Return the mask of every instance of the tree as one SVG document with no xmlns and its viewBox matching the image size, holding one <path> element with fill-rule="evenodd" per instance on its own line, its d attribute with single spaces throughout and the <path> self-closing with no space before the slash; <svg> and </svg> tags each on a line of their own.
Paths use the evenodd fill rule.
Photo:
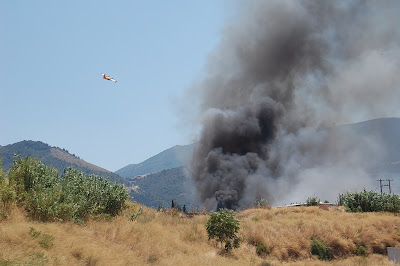
<svg viewBox="0 0 400 266">
<path fill-rule="evenodd" d="M 235 234 L 240 230 L 239 224 L 239 220 L 234 218 L 235 212 L 231 210 L 222 209 L 217 213 L 211 213 L 210 218 L 206 223 L 206 228 L 208 235 L 209 239 L 216 239 L 217 242 L 221 242 L 221 249 L 224 242 L 225 242 L 225 250 L 229 251 L 233 248 L 239 248 L 241 240 L 242 239 Z"/>
<path fill-rule="evenodd" d="M 255 206 L 258 208 L 263 208 L 267 206 L 267 200 L 263 198 L 260 198 L 255 201 Z"/>
<path fill-rule="evenodd" d="M 307 197 L 306 204 L 308 206 L 315 206 L 319 205 L 320 199 L 316 197 L 309 197 L 308 199 Z"/>
<path fill-rule="evenodd" d="M 383 211 L 396 213 L 400 213 L 400 196 L 393 194 L 385 194 L 387 193 L 380 194 L 374 191 L 366 191 L 365 189 L 361 192 L 348 192 L 345 194 L 339 194 L 338 205 L 342 205 L 346 206 L 348 211 L 355 212 L 383 212 Z"/>
</svg>

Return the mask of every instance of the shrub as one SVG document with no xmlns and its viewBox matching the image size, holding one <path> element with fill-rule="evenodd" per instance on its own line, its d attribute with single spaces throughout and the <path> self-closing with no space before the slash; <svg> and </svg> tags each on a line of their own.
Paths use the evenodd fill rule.
<svg viewBox="0 0 400 266">
<path fill-rule="evenodd" d="M 156 263 L 158 260 L 158 256 L 154 254 L 153 254 L 149 255 L 149 256 L 147 260 L 148 263 L 151 264 Z"/>
<path fill-rule="evenodd" d="M 4 216 L 3 217 L 3 218 L 7 218 L 9 214 L 10 215 L 12 207 L 16 199 L 16 195 L 15 191 L 4 183 L 0 183 L 0 215 Z"/>
<path fill-rule="evenodd" d="M 5 181 L 5 177 L 2 167 L 2 160 L 0 157 L 0 185 L 4 183 Z"/>
<path fill-rule="evenodd" d="M 318 239 L 313 237 L 312 239 L 311 237 L 311 252 L 313 255 L 317 255 L 321 260 L 331 260 L 333 259 L 329 245 L 321 240 Z"/>
<path fill-rule="evenodd" d="M 34 190 L 34 189 L 30 191 L 26 194 L 26 198 L 24 202 L 28 211 L 28 214 L 32 219 L 42 221 L 44 222 L 57 220 L 58 216 L 59 208 L 60 190 L 56 188 L 49 188 L 45 189 L 39 190 Z"/>
<path fill-rule="evenodd" d="M 9 173 L 9 185 L 15 189 L 19 202 L 24 201 L 28 193 L 32 190 L 38 191 L 47 188 L 52 188 L 58 184 L 58 172 L 54 168 L 46 166 L 43 163 L 36 159 L 32 159 L 28 156 L 23 159 L 19 156 L 14 156 L 14 161 L 11 169 Z"/>
<path fill-rule="evenodd" d="M 356 255 L 364 257 L 367 257 L 368 255 L 366 248 L 363 246 L 361 245 L 357 247 L 356 251 Z"/>
<path fill-rule="evenodd" d="M 157 209 L 158 212 L 166 212 L 166 208 L 162 205 L 159 205 Z"/>
<path fill-rule="evenodd" d="M 308 206 L 315 206 L 319 205 L 320 200 L 318 199 L 320 198 L 314 197 L 309 197 L 308 199 L 307 197 L 306 204 Z"/>
<path fill-rule="evenodd" d="M 40 236 L 41 234 L 41 232 L 37 231 L 32 227 L 30 227 L 30 231 L 29 234 L 34 238 L 36 238 Z"/>
<path fill-rule="evenodd" d="M 259 243 L 261 244 L 258 244 L 256 248 L 256 252 L 258 256 L 266 256 L 268 253 L 268 251 L 266 247 L 263 243 Z"/>
<path fill-rule="evenodd" d="M 118 215 L 126 207 L 125 203 L 129 196 L 128 192 L 123 185 L 111 183 L 109 180 L 101 178 L 95 175 L 87 175 L 76 169 L 68 168 L 61 177 L 60 183 L 62 192 L 62 202 L 72 207 L 74 213 L 73 215 L 75 219 L 86 219 L 90 216 L 100 214 L 108 214 L 112 216 Z"/>
<path fill-rule="evenodd" d="M 258 208 L 263 208 L 267 206 L 268 204 L 267 205 L 267 200 L 263 198 L 259 198 L 261 199 L 257 199 L 255 202 L 255 206 Z"/>
<path fill-rule="evenodd" d="M 233 248 L 237 248 L 240 246 L 241 238 L 235 235 L 240 230 L 239 224 L 239 220 L 234 218 L 235 212 L 231 210 L 222 209 L 217 213 L 211 213 L 210 218 L 206 223 L 206 228 L 208 235 L 209 239 L 216 239 L 217 242 L 221 242 L 221 249 L 224 241 L 225 243 L 225 250 L 229 251 Z"/>
<path fill-rule="evenodd" d="M 363 190 L 363 191 L 358 193 L 356 192 L 352 193 L 348 192 L 345 194 L 339 194 L 338 201 L 338 205 L 342 205 L 346 206 L 348 211 L 353 212 L 383 212 L 381 211 L 396 213 L 400 213 L 400 199 L 398 195 L 385 194 L 380 194 L 376 192 Z"/>
<path fill-rule="evenodd" d="M 39 242 L 38 243 L 44 248 L 48 249 L 53 247 L 54 246 L 53 239 L 54 241 L 54 237 L 48 234 L 43 234 L 39 231 L 37 231 L 32 227 L 30 227 L 30 229 L 29 234 L 34 238 L 39 238 Z"/>
<path fill-rule="evenodd" d="M 139 210 L 136 214 L 132 214 L 130 218 L 131 221 L 137 220 L 135 219 L 137 218 L 142 214 L 143 210 L 143 209 L 141 206 Z"/>
<path fill-rule="evenodd" d="M 54 246 L 53 239 L 54 241 L 54 237 L 50 235 L 47 234 L 43 234 L 41 240 L 39 242 L 40 246 L 41 246 L 46 249 L 52 248 Z"/>
<path fill-rule="evenodd" d="M 49 221 L 61 220 L 62 221 L 73 220 L 78 222 L 82 222 L 92 215 L 105 215 L 116 216 L 126 207 L 125 203 L 129 196 L 128 192 L 123 185 L 111 183 L 109 180 L 93 175 L 85 175 L 84 173 L 72 168 L 66 169 L 60 178 L 58 173 L 54 168 L 46 166 L 38 160 L 27 157 L 24 160 L 16 155 L 10 174 L 10 185 L 15 189 L 19 202 L 24 204 L 30 215 L 34 220 Z"/>
</svg>

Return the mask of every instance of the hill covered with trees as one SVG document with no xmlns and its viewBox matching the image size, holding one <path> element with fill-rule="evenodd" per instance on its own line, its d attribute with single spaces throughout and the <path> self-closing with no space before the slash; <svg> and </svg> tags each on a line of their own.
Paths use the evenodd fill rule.
<svg viewBox="0 0 400 266">
<path fill-rule="evenodd" d="M 129 178 L 138 175 L 142 175 L 146 174 L 159 172 L 164 170 L 176 168 L 187 165 L 190 161 L 194 146 L 194 144 L 189 145 L 177 145 L 166 150 L 158 154 L 153 156 L 139 164 L 131 164 L 124 167 L 116 171 L 115 173 L 123 177 Z"/>
<path fill-rule="evenodd" d="M 49 145 L 40 141 L 34 141 L 27 140 L 4 146 L 0 146 L 0 158 L 1 158 L 4 171 L 8 171 L 12 166 L 14 158 L 14 155 L 19 155 L 23 158 L 27 156 L 38 159 L 45 164 L 53 167 L 58 170 L 59 173 L 63 173 L 64 169 L 71 167 L 75 168 L 86 174 L 94 174 L 103 177 L 105 177 L 112 181 L 128 185 L 127 180 L 112 172 L 87 162 L 81 159 L 74 154 L 70 154 L 67 150 L 57 147 L 52 147 Z"/>
<path fill-rule="evenodd" d="M 133 188 L 130 193 L 132 199 L 137 202 L 150 207 L 156 208 L 160 206 L 170 207 L 173 200 L 182 207 L 185 205 L 188 209 L 199 205 L 194 198 L 194 187 L 186 172 L 187 171 L 184 167 L 180 167 L 161 171 L 157 173 L 145 175 L 141 175 L 128 179 Z"/>
</svg>

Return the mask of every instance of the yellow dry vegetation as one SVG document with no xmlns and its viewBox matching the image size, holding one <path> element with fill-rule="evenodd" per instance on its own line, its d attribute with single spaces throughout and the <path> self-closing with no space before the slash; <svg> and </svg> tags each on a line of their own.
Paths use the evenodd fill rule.
<svg viewBox="0 0 400 266">
<path fill-rule="evenodd" d="M 87 162 L 83 160 L 77 158 L 68 153 L 63 151 L 58 148 L 51 148 L 50 151 L 52 156 L 53 156 L 64 161 L 68 162 L 68 163 L 76 165 L 76 166 L 85 167 L 91 170 L 96 171 L 105 172 L 110 173 L 110 171 L 100 167 Z"/>
<path fill-rule="evenodd" d="M 241 228 L 238 235 L 243 239 L 240 249 L 234 249 L 230 255 L 220 253 L 220 245 L 208 240 L 205 225 L 209 215 L 200 215 L 189 218 L 175 212 L 163 213 L 143 206 L 143 213 L 132 222 L 129 217 L 139 209 L 139 204 L 132 205 L 124 214 L 114 219 L 93 219 L 82 225 L 74 223 L 45 223 L 30 221 L 22 209 L 14 208 L 9 218 L 0 222 L 0 265 L 213 265 L 393 265 L 385 254 L 387 246 L 400 247 L 400 215 L 386 213 L 348 213 L 336 208 L 298 207 L 246 209 L 237 214 Z M 313 235 L 330 245 L 334 257 L 333 261 L 322 261 L 311 254 L 310 248 Z M 267 248 L 269 254 L 261 257 L 256 254 L 256 246 L 262 242 Z M 367 257 L 355 256 L 358 245 L 364 246 L 369 254 Z"/>
</svg>

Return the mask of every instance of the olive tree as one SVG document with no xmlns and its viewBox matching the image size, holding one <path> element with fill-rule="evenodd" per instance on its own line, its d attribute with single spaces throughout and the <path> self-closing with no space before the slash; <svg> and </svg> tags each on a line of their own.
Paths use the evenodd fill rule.
<svg viewBox="0 0 400 266">
<path fill-rule="evenodd" d="M 239 224 L 239 220 L 234 218 L 235 212 L 231 210 L 222 209 L 217 213 L 211 213 L 210 218 L 206 223 L 206 228 L 208 235 L 209 239 L 215 239 L 216 241 L 221 243 L 221 249 L 223 244 L 225 242 L 225 250 L 229 251 L 233 248 L 239 248 L 241 240 L 242 239 L 235 234 L 240 230 Z"/>
</svg>

